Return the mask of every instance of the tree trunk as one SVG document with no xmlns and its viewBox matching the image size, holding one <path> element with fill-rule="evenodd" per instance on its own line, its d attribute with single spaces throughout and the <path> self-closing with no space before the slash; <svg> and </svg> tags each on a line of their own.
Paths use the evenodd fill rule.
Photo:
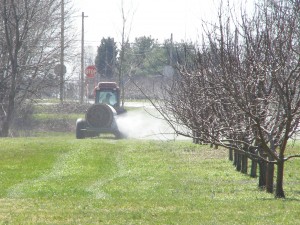
<svg viewBox="0 0 300 225">
<path fill-rule="evenodd" d="M 237 162 L 238 154 L 235 150 L 233 155 L 234 157 L 233 165 L 236 166 L 237 166 Z"/>
<path fill-rule="evenodd" d="M 277 173 L 276 188 L 275 197 L 278 198 L 285 198 L 285 194 L 283 188 L 283 182 L 284 166 L 284 162 L 285 161 L 282 160 L 278 161 L 277 168 Z"/>
<path fill-rule="evenodd" d="M 14 116 L 15 104 L 15 100 L 16 92 L 15 88 L 16 86 L 17 68 L 17 67 L 16 63 L 12 63 L 12 69 L 11 82 L 9 94 L 7 109 L 6 115 L 4 121 L 2 125 L 1 131 L 0 133 L 1 137 L 8 137 L 9 133 L 10 126 Z"/>
<path fill-rule="evenodd" d="M 248 157 L 247 156 L 243 154 L 244 155 L 241 155 L 242 166 L 241 171 L 242 173 L 247 174 L 248 170 Z"/>
<path fill-rule="evenodd" d="M 250 177 L 255 178 L 257 177 L 257 161 L 253 160 L 251 160 L 251 166 Z"/>
<path fill-rule="evenodd" d="M 237 171 L 241 171 L 241 154 L 237 153 L 237 160 L 236 169 Z"/>
<path fill-rule="evenodd" d="M 269 193 L 273 193 L 274 191 L 274 163 L 267 163 L 267 169 L 266 190 Z"/>
<path fill-rule="evenodd" d="M 266 185 L 266 162 L 261 160 L 258 162 L 259 168 L 259 188 L 264 189 L 265 189 Z"/>
<path fill-rule="evenodd" d="M 8 103 L 7 114 L 4 120 L 2 127 L 1 136 L 4 137 L 8 137 L 9 133 L 10 126 L 14 116 L 15 104 L 15 85 L 12 85 L 11 89 L 12 89 L 9 95 L 9 99 Z"/>
<path fill-rule="evenodd" d="M 230 147 L 229 152 L 229 160 L 232 161 L 233 161 L 233 151 Z"/>
<path fill-rule="evenodd" d="M 0 137 L 8 137 L 9 131 L 9 126 L 10 128 L 9 123 L 6 118 L 2 125 L 2 129 L 0 133 Z"/>
</svg>

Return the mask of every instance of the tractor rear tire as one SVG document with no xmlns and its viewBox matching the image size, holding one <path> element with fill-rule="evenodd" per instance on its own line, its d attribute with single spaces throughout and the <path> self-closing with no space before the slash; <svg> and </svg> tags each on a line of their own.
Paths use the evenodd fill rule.
<svg viewBox="0 0 300 225">
<path fill-rule="evenodd" d="M 83 129 L 86 129 L 86 121 L 84 120 L 78 120 L 76 123 L 76 138 L 79 139 L 84 139 L 86 136 L 86 131 Z"/>
</svg>

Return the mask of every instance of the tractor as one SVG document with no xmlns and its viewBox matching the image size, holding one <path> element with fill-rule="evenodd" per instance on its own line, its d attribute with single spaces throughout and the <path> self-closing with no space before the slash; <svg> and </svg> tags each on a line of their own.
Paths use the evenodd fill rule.
<svg viewBox="0 0 300 225">
<path fill-rule="evenodd" d="M 102 133 L 110 133 L 114 134 L 117 139 L 123 138 L 125 136 L 119 131 L 116 120 L 117 116 L 127 111 L 124 108 L 120 106 L 120 89 L 115 82 L 99 82 L 94 91 L 94 104 L 90 106 L 87 110 L 85 114 L 85 119 L 79 118 L 76 122 L 76 139 L 83 139 L 87 137 L 94 137 L 98 136 Z"/>
</svg>

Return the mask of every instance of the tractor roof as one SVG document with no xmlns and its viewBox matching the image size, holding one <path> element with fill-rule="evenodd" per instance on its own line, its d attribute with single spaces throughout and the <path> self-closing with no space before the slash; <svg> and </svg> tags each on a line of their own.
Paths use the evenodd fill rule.
<svg viewBox="0 0 300 225">
<path fill-rule="evenodd" d="M 104 89 L 112 89 L 116 90 L 119 89 L 119 88 L 116 82 L 99 82 L 95 89 L 97 90 Z"/>
</svg>

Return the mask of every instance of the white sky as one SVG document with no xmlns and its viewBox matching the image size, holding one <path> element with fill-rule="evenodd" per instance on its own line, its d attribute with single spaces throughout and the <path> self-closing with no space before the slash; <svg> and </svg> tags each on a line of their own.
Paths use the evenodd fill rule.
<svg viewBox="0 0 300 225">
<path fill-rule="evenodd" d="M 128 20 L 126 33 L 132 43 L 136 37 L 146 36 L 150 36 L 155 39 L 158 39 L 159 43 L 163 43 L 165 39 L 170 39 L 172 33 L 175 42 L 185 41 L 187 42 L 191 41 L 194 43 L 200 42 L 202 29 L 202 20 L 207 21 L 216 21 L 219 6 L 221 0 L 123 0 L 125 15 Z M 122 4 L 122 0 L 71 0 L 76 11 L 74 16 L 78 45 L 78 49 L 73 50 L 80 52 L 81 32 L 82 22 L 81 15 L 83 11 L 87 17 L 84 19 L 85 23 L 85 50 L 91 54 L 96 53 L 96 49 L 100 44 L 102 38 L 113 37 L 118 44 L 121 40 L 122 18 L 121 12 Z M 232 3 L 236 6 L 241 4 L 245 5 L 248 1 L 252 6 L 254 0 L 228 0 Z M 130 26 L 132 28 L 128 36 L 129 29 Z M 223 0 L 225 6 L 227 1 Z"/>
<path fill-rule="evenodd" d="M 130 41 L 133 41 L 135 37 L 145 36 L 149 36 L 162 42 L 166 39 L 169 39 L 172 32 L 175 41 L 196 41 L 201 33 L 201 19 L 210 21 L 216 17 L 219 0 L 124 0 L 125 15 L 129 20 L 127 24 L 129 29 L 131 23 L 131 30 L 129 34 Z M 81 13 L 84 12 L 87 17 L 85 20 L 85 39 L 86 45 L 98 46 L 103 37 L 114 37 L 117 42 L 121 39 L 122 19 L 121 12 L 122 0 L 73 0 L 75 9 L 77 9 L 78 17 L 77 25 L 79 35 L 81 32 Z"/>
</svg>

